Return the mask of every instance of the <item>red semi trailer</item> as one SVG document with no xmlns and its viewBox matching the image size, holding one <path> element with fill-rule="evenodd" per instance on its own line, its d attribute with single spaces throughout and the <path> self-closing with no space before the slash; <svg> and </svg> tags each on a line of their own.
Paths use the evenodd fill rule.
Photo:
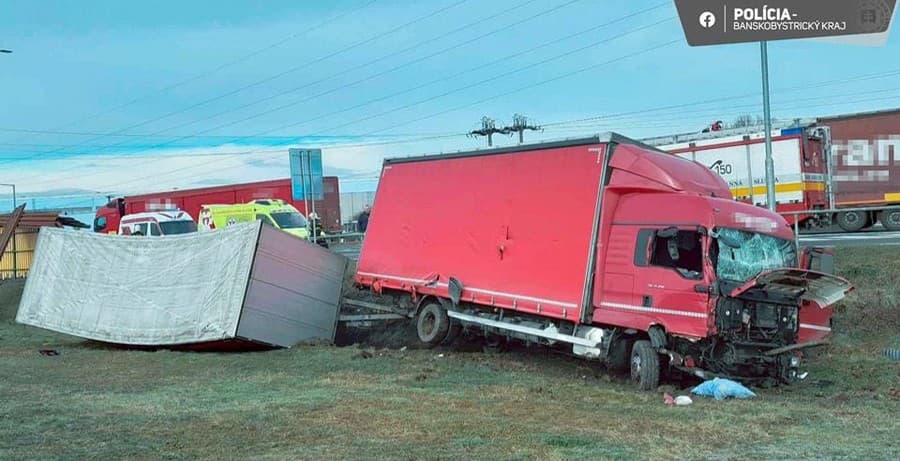
<svg viewBox="0 0 900 461">
<path fill-rule="evenodd" d="M 661 371 L 676 369 L 702 377 L 715 376 L 790 381 L 802 375 L 799 370 L 800 350 L 830 333 L 831 305 L 852 288 L 844 279 L 799 268 L 791 231 L 783 217 L 761 208 L 734 201 L 725 181 L 704 166 L 613 134 L 583 139 L 490 150 L 385 160 L 355 278 L 357 283 L 384 294 L 409 294 L 415 299 L 418 340 L 429 346 L 448 342 L 463 331 L 566 347 L 577 356 L 605 361 L 613 368 L 629 369 L 640 389 L 655 389 Z"/>
<path fill-rule="evenodd" d="M 141 212 L 177 209 L 185 211 L 192 216 L 198 217 L 202 206 L 212 204 L 235 204 L 246 203 L 258 199 L 281 199 L 291 204 L 305 215 L 308 215 L 304 201 L 293 201 L 290 178 L 274 180 L 222 186 L 180 190 L 123 197 L 114 199 L 98 210 L 94 220 L 94 232 L 116 233 L 122 216 Z M 341 232 L 340 194 L 338 178 L 333 176 L 325 176 L 323 180 L 323 200 L 316 201 L 315 210 L 326 232 Z"/>
</svg>

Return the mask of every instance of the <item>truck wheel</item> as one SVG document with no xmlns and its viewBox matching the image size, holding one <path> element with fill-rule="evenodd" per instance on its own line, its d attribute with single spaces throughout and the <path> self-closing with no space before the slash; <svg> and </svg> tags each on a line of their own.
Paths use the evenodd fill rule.
<svg viewBox="0 0 900 461">
<path fill-rule="evenodd" d="M 449 326 L 448 331 L 444 338 L 440 343 L 440 345 L 445 346 L 452 346 L 462 333 L 462 325 L 455 321 L 451 319 Z"/>
<path fill-rule="evenodd" d="M 645 391 L 654 390 L 658 387 L 660 369 L 659 358 L 658 354 L 649 341 L 645 340 L 641 340 L 634 343 L 631 355 L 631 381 L 637 385 L 639 389 Z"/>
<path fill-rule="evenodd" d="M 900 231 L 900 210 L 886 210 L 879 213 L 879 220 L 885 229 L 893 231 Z"/>
<path fill-rule="evenodd" d="M 450 328 L 450 320 L 445 310 L 438 303 L 429 303 L 422 308 L 418 315 L 417 322 L 417 335 L 419 340 L 427 346 L 432 347 L 441 343 L 446 337 Z"/>
<path fill-rule="evenodd" d="M 610 346 L 607 358 L 607 367 L 611 372 L 618 373 L 623 373 L 627 371 L 629 367 L 630 354 L 632 350 L 632 346 L 634 342 L 632 338 L 623 335 L 616 338 Z"/>
<path fill-rule="evenodd" d="M 837 223 L 840 228 L 846 232 L 855 232 L 860 230 L 866 226 L 868 220 L 865 212 L 855 211 L 847 211 L 837 213 Z"/>
</svg>

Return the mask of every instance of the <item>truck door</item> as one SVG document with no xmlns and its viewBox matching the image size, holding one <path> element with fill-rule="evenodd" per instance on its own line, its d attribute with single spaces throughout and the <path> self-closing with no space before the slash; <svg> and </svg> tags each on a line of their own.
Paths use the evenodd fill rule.
<svg viewBox="0 0 900 461">
<path fill-rule="evenodd" d="M 646 228 L 639 231 L 635 262 L 636 267 L 634 287 L 636 300 L 640 301 L 639 311 L 646 313 L 671 332 L 701 336 L 706 336 L 709 306 L 708 281 L 704 269 L 706 237 L 696 229 L 668 228 Z"/>
</svg>

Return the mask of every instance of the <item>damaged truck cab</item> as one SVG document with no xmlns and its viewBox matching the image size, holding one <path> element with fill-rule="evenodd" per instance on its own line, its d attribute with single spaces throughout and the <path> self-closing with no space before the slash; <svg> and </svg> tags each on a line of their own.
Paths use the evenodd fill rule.
<svg viewBox="0 0 900 461">
<path fill-rule="evenodd" d="M 763 209 L 712 196 L 681 194 L 632 194 L 619 202 L 609 226 L 607 258 L 600 266 L 603 271 L 595 273 L 595 288 L 602 279 L 617 281 L 595 291 L 591 321 L 595 324 L 613 325 L 647 333 L 653 349 L 662 353 L 666 365 L 701 377 L 726 376 L 747 380 L 766 379 L 788 382 L 801 377 L 799 349 L 816 344 L 830 333 L 831 305 L 851 289 L 849 283 L 836 277 L 799 268 L 798 252 L 787 223 L 778 215 Z M 633 254 L 632 265 L 617 259 L 619 251 Z M 620 340 L 629 341 L 627 333 Z"/>
<path fill-rule="evenodd" d="M 628 370 L 640 389 L 655 389 L 661 374 L 675 370 L 703 377 L 724 376 L 746 380 L 773 380 L 789 382 L 802 376 L 799 350 L 818 342 L 830 332 L 831 305 L 853 288 L 844 279 L 799 268 L 797 249 L 786 221 L 775 212 L 734 201 L 725 181 L 699 163 L 671 155 L 611 133 L 590 138 L 500 149 L 386 160 L 356 273 L 356 282 L 379 292 L 407 293 L 415 299 L 418 339 L 429 346 L 448 342 L 464 332 L 562 347 L 581 357 L 606 361 L 611 369 Z"/>
</svg>

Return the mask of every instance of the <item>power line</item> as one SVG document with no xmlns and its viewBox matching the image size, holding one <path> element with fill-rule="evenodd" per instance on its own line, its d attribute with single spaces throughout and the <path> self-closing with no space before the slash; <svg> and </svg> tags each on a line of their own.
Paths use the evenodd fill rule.
<svg viewBox="0 0 900 461">
<path fill-rule="evenodd" d="M 60 130 L 117 111 L 152 97 L 172 90 L 212 75 L 225 69 L 241 63 L 290 41 L 308 34 L 350 15 L 363 10 L 374 4 L 377 0 L 370 0 L 361 6 L 338 14 L 315 25 L 301 30 L 277 41 L 227 62 L 216 67 L 150 92 L 114 107 L 106 109 L 64 124 L 51 130 Z"/>
<path fill-rule="evenodd" d="M 544 80 L 517 88 L 509 91 L 466 104 L 394 125 L 390 128 L 394 128 L 407 125 L 459 110 L 522 91 L 556 81 L 626 59 L 677 43 L 679 39 L 676 39 L 610 60 L 585 67 Z M 335 129 L 363 121 L 420 104 L 420 103 L 441 97 L 459 90 L 455 90 L 450 92 L 400 107 L 378 114 L 330 128 Z M 494 80 L 515 72 L 508 72 L 471 86 L 475 86 L 479 84 Z M 376 134 L 389 128 L 387 128 L 366 133 L 359 136 L 367 136 Z M 640 28 L 632 31 L 610 39 L 610 40 L 640 30 Z M 546 60 L 526 67 L 530 67 L 541 64 L 554 58 Z"/>
<path fill-rule="evenodd" d="M 415 59 L 391 68 L 320 93 L 287 103 L 247 117 L 215 126 L 204 130 L 189 137 L 200 137 L 199 134 L 208 133 L 285 109 L 293 108 L 297 105 L 320 97 L 391 73 L 401 69 L 466 45 L 540 17 L 582 0 L 570 0 L 564 3 L 544 10 L 523 19 L 457 44 Z M 498 13 L 457 28 L 451 31 L 399 51 L 337 73 L 311 83 L 280 92 L 265 98 L 234 108 L 219 112 L 210 116 L 185 124 L 175 125 L 150 134 L 154 136 L 178 128 L 182 128 L 267 101 L 276 97 L 292 93 L 317 83 L 331 79 L 421 46 L 470 27 L 474 26 L 507 13 L 505 9 Z M 190 136 L 180 136 L 170 141 L 158 144 L 152 148 L 165 147 Z M 524 6 L 537 0 L 527 0 L 515 6 L 518 8 Z M 103 146 L 103 148 L 111 148 L 126 144 L 123 142 L 111 145 Z M 242 136 L 231 141 L 239 141 Z"/>
<path fill-rule="evenodd" d="M 664 3 L 654 7 L 639 11 L 625 17 L 580 31 L 498 59 L 484 64 L 381 97 L 315 118 L 311 120 L 341 113 L 375 103 L 438 83 L 454 79 L 464 74 L 479 70 L 542 48 L 601 28 L 622 20 L 658 8 L 669 3 Z M 889 71 L 874 73 L 789 87 L 773 91 L 773 93 L 781 93 L 814 89 L 818 88 L 900 75 L 900 68 Z M 61 131 L 0 127 L 0 131 L 40 134 L 87 136 L 126 137 L 144 138 L 157 137 L 168 138 L 172 136 L 147 133 L 136 134 L 130 133 L 115 134 L 78 131 Z M 641 111 L 646 112 L 741 99 L 759 96 L 758 92 L 693 102 L 647 109 Z M 182 135 L 181 139 L 199 138 L 204 139 L 219 139 L 223 138 L 244 140 L 261 138 L 270 139 L 280 138 L 287 139 L 296 139 L 296 136 L 280 136 L 270 135 L 266 136 L 235 134 L 222 135 Z M 554 126 L 617 116 L 615 114 L 548 123 L 544 126 Z M 36 144 L 0 143 L 6 146 L 36 146 L 59 147 L 54 144 Z M 419 134 L 383 134 L 380 136 L 397 136 L 402 137 L 423 135 Z M 97 148 L 116 147 L 114 145 L 90 146 Z"/>
<path fill-rule="evenodd" d="M 731 105 L 726 108 L 703 108 L 688 112 L 683 111 L 662 113 L 656 113 L 653 117 L 661 116 L 666 117 L 671 116 L 678 120 L 682 119 L 686 116 L 708 113 L 710 117 L 715 117 L 725 111 L 736 109 L 747 108 L 751 109 L 759 107 L 759 103 L 748 103 L 750 104 Z M 874 94 L 878 94 L 889 92 L 900 91 L 900 88 L 894 87 L 857 92 L 837 94 L 832 94 L 803 98 L 793 98 L 785 101 L 777 100 L 780 105 L 806 101 L 814 101 L 824 99 L 831 99 L 839 97 L 847 97 Z M 619 123 L 629 120 L 637 120 L 641 122 L 653 121 L 658 119 L 644 117 L 636 118 L 636 115 L 620 116 L 613 116 L 603 120 L 610 120 L 610 122 L 601 121 L 589 122 L 584 122 L 562 125 L 556 125 L 564 128 L 571 127 L 586 127 L 602 125 L 613 123 Z"/>
<path fill-rule="evenodd" d="M 574 75 L 598 68 L 603 66 L 649 52 L 679 42 L 680 39 L 670 41 L 660 44 L 610 60 L 588 66 L 532 84 L 517 88 L 513 90 L 476 101 L 475 102 L 443 111 L 424 117 L 403 123 L 403 125 L 415 122 L 460 109 L 481 103 L 521 91 L 565 78 Z M 212 161 L 173 171 L 173 173 L 190 169 L 198 168 L 217 161 Z M 219 171 L 241 167 L 244 165 L 235 165 L 233 166 L 213 171 Z M 152 178 L 145 178 L 155 180 L 164 175 L 157 175 Z M 135 181 L 127 181 L 120 184 L 131 184 Z M 635 29 L 628 33 L 636 32 L 641 29 Z M 283 155 L 283 149 L 278 154 Z"/>
<path fill-rule="evenodd" d="M 525 50 L 491 61 L 487 63 L 409 88 L 342 109 L 284 125 L 266 131 L 266 133 L 292 128 L 311 122 L 343 113 L 404 94 L 412 92 L 437 83 L 454 80 L 461 76 L 529 53 L 548 46 L 607 27 L 611 25 L 633 17 L 656 9 L 668 4 L 667 2 L 632 13 L 596 26 L 546 42 Z M 486 80 L 481 81 L 461 89 L 447 92 L 420 102 L 425 102 L 476 86 L 534 66 L 532 65 Z M 605 42 L 605 40 L 601 40 L 567 54 L 572 54 Z M 519 23 L 541 16 L 540 14 L 525 19 Z M 386 115 L 392 111 L 382 113 L 377 116 Z M 566 56 L 565 55 L 555 57 L 557 58 Z"/>
<path fill-rule="evenodd" d="M 674 19 L 672 17 L 610 37 L 603 39 L 564 53 L 556 55 L 538 62 L 511 70 L 494 77 L 482 80 L 473 84 L 452 90 L 397 108 L 360 119 L 341 125 L 341 127 L 378 117 L 442 97 L 480 85 L 525 70 L 580 52 L 625 36 Z M 263 135 L 309 122 L 324 117 L 315 117 L 310 119 L 292 123 L 256 133 L 256 135 Z M 609 25 L 659 7 L 663 4 L 626 15 L 621 18 L 608 22 L 600 26 L 592 26 L 589 30 L 595 30 L 599 27 Z M 575 33 L 561 39 L 553 40 L 555 42 L 581 34 Z M 334 128 L 322 131 L 324 132 L 332 131 Z M 233 139 L 232 142 L 237 142 L 241 139 Z M 343 112 L 349 109 L 344 109 L 336 112 Z M 532 17 L 540 17 L 541 13 Z"/>
<path fill-rule="evenodd" d="M 542 130 L 542 127 L 530 124 L 527 117 L 519 114 L 514 114 L 513 119 L 513 125 L 502 128 L 503 131 L 507 133 L 518 133 L 518 143 L 520 144 L 524 143 L 523 136 L 524 131 L 537 131 Z"/>
<path fill-rule="evenodd" d="M 358 149 L 376 146 L 393 145 L 410 143 L 464 136 L 464 133 L 458 133 L 449 135 L 429 136 L 401 140 L 378 142 L 373 142 L 350 144 L 337 144 L 329 146 L 322 146 L 327 148 L 354 149 Z M 219 158 L 214 160 L 172 170 L 168 172 L 135 180 L 133 179 L 98 188 L 104 190 L 111 191 L 120 186 L 125 185 L 131 185 L 148 181 L 153 181 L 178 173 L 220 163 Z M 285 148 L 279 148 L 277 149 L 254 149 L 232 153 L 233 156 L 255 154 L 263 154 L 263 159 L 285 154 Z M 216 173 L 221 171 L 225 171 L 237 168 L 246 167 L 246 165 L 240 164 L 226 167 L 209 170 L 205 173 Z M 187 175 L 186 177 L 191 177 L 194 175 Z"/>
<path fill-rule="evenodd" d="M 555 126 L 587 121 L 599 120 L 626 115 L 633 115 L 659 111 L 661 110 L 683 108 L 703 104 L 707 104 L 719 102 L 727 102 L 733 100 L 759 96 L 760 92 L 753 92 L 740 95 L 735 95 L 685 103 L 676 104 L 612 114 L 594 116 L 583 118 L 555 122 L 544 124 L 545 127 Z M 900 75 L 900 70 L 894 70 L 882 73 L 868 74 L 860 76 L 826 81 L 813 84 L 801 85 L 786 88 L 779 90 L 773 91 L 774 94 L 819 88 L 844 83 L 889 77 L 889 76 Z"/>
<path fill-rule="evenodd" d="M 481 136 L 486 137 L 488 147 L 492 146 L 493 134 L 507 134 L 502 129 L 498 129 L 494 120 L 484 115 L 481 120 L 481 128 L 471 131 L 466 135 L 471 136 Z"/>
<path fill-rule="evenodd" d="M 280 72 L 276 74 L 243 86 L 231 91 L 202 101 L 172 112 L 111 132 L 117 134 L 164 119 L 233 95 L 276 79 L 295 71 L 307 68 L 317 63 L 359 47 L 383 37 L 397 32 L 413 24 L 426 20 L 439 14 L 469 1 L 470 0 L 456 0 L 454 3 L 395 27 L 385 32 L 381 33 L 305 63 Z M 55 153 L 73 147 L 78 147 L 84 143 L 79 143 L 52 151 L 42 152 L 20 160 L 28 160 L 41 155 Z M 98 137 L 83 142 L 86 143 L 100 138 Z"/>
<path fill-rule="evenodd" d="M 798 110 L 823 107 L 854 105 L 866 102 L 882 102 L 900 99 L 900 95 L 887 97 L 881 96 L 872 98 L 856 99 L 848 101 L 834 102 L 827 102 L 819 104 L 806 104 L 795 106 L 781 107 L 780 110 Z M 677 119 L 661 120 L 654 123 L 628 123 L 623 128 L 650 128 L 683 127 L 685 121 L 694 120 L 702 121 L 708 119 L 710 115 L 692 116 L 688 114 L 683 117 L 678 117 Z M 590 126 L 583 127 L 568 127 L 549 130 L 553 132 L 585 132 L 590 131 Z M 746 110 L 729 113 L 719 113 L 715 115 L 723 117 L 734 117 L 745 114 Z M 791 120 L 797 117 L 790 117 Z"/>
</svg>

